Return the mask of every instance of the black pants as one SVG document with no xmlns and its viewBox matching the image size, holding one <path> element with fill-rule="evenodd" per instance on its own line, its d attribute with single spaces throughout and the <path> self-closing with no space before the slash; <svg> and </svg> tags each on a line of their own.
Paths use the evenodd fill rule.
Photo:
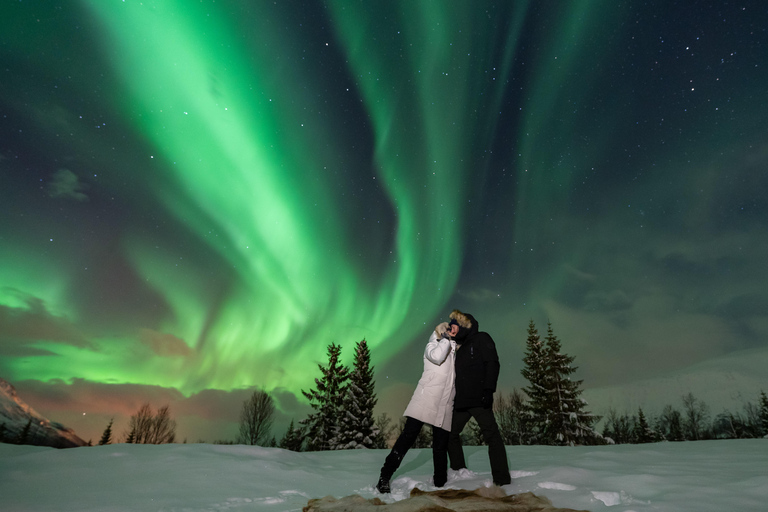
<svg viewBox="0 0 768 512">
<path fill-rule="evenodd" d="M 494 415 L 491 408 L 474 407 L 466 409 L 453 411 L 453 419 L 449 436 L 448 449 L 452 469 L 458 470 L 466 467 L 460 436 L 461 432 L 470 418 L 474 417 L 479 426 L 484 440 L 488 447 L 491 470 L 494 483 L 498 485 L 508 485 L 511 480 L 505 447 Z"/>
<path fill-rule="evenodd" d="M 425 422 L 406 416 L 406 422 L 402 432 L 396 441 L 381 470 L 380 476 L 389 481 L 400 465 L 407 452 L 414 444 Z M 443 487 L 447 480 L 447 452 L 449 432 L 439 427 L 432 426 L 433 439 L 432 444 L 434 474 L 433 478 L 435 487 Z"/>
</svg>

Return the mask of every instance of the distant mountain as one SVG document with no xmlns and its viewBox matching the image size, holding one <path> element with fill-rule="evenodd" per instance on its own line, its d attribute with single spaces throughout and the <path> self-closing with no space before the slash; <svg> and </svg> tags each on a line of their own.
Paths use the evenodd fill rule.
<svg viewBox="0 0 768 512">
<path fill-rule="evenodd" d="M 88 444 L 76 435 L 72 429 L 67 428 L 60 424 L 44 418 L 21 399 L 12 385 L 0 377 L 0 441 L 8 443 L 16 443 L 25 428 L 29 425 L 29 430 L 23 444 L 61 448 L 84 446 Z"/>
</svg>

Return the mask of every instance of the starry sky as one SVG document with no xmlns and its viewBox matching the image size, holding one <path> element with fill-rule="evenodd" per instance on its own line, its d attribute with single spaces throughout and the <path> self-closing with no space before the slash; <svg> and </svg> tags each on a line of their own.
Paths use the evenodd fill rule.
<svg viewBox="0 0 768 512">
<path fill-rule="evenodd" d="M 0 373 L 32 407 L 95 441 L 113 416 L 119 434 L 142 402 L 171 406 L 181 437 L 190 441 L 234 438 L 241 403 L 256 386 L 272 392 L 278 407 L 277 431 L 309 411 L 300 391 L 311 389 L 330 342 L 342 345 L 342 358 L 351 365 L 355 342 L 365 338 L 371 347 L 380 411 L 399 417 L 421 372 L 423 346 L 431 329 L 455 308 L 472 313 L 495 340 L 502 363 L 499 390 L 526 385 L 520 373 L 529 320 L 545 333 L 548 320 L 577 366 L 593 411 L 659 409 L 689 390 L 718 410 L 736 410 L 768 386 L 768 265 L 768 172 L 768 8 L 763 1 L 422 1 L 81 0 L 2 3 L 0 42 Z"/>
</svg>

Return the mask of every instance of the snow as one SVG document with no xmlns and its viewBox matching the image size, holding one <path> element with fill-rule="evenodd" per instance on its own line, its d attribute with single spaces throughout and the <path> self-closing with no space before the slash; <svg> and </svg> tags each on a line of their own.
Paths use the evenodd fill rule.
<svg viewBox="0 0 768 512">
<path fill-rule="evenodd" d="M 410 450 L 393 481 L 393 494 L 381 496 L 373 488 L 387 450 L 356 450 L 296 453 L 275 448 L 201 444 L 139 445 L 122 444 L 65 449 L 0 444 L 0 510 L 6 512 L 41 511 L 299 511 L 311 499 L 331 495 L 338 498 L 357 493 L 365 498 L 377 496 L 390 503 L 406 498 L 413 487 L 433 491 L 431 450 Z M 508 494 L 528 491 L 548 497 L 555 506 L 610 512 L 764 510 L 768 501 L 768 439 L 751 439 L 589 447 L 507 446 L 513 482 L 504 488 Z M 448 488 L 474 489 L 492 484 L 486 447 L 465 447 L 469 469 L 449 474 Z"/>
<path fill-rule="evenodd" d="M 32 444 L 43 446 L 64 447 L 72 447 L 83 446 L 88 444 L 76 435 L 74 431 L 56 422 L 52 422 L 41 415 L 22 400 L 18 395 L 14 387 L 4 379 L 0 378 L 0 426 L 4 429 L 3 436 L 7 439 L 15 439 L 29 423 L 29 439 Z"/>
</svg>

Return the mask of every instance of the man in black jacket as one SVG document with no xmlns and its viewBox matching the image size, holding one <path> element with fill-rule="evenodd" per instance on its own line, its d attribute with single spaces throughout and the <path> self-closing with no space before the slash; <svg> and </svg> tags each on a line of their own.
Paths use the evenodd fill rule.
<svg viewBox="0 0 768 512">
<path fill-rule="evenodd" d="M 492 475 L 494 483 L 500 486 L 510 484 L 511 480 L 505 447 L 492 410 L 493 400 L 500 368 L 499 361 L 494 342 L 489 334 L 478 330 L 478 323 L 472 315 L 454 309 L 450 316 L 451 320 L 459 325 L 459 331 L 455 338 L 458 346 L 455 358 L 455 390 L 454 410 L 448 446 L 451 469 L 458 470 L 466 467 L 460 436 L 461 432 L 468 421 L 474 417 L 480 428 L 484 440 L 488 447 Z"/>
</svg>

